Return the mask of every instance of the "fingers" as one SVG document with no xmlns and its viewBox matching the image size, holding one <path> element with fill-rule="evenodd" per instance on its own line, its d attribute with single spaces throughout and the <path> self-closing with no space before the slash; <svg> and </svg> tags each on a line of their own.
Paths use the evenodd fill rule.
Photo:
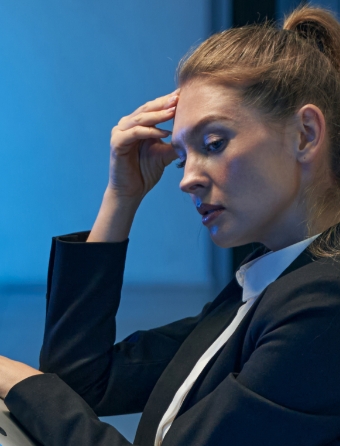
<svg viewBox="0 0 340 446">
<path fill-rule="evenodd" d="M 167 121 L 174 118 L 180 90 L 179 89 L 174 92 L 149 102 L 140 107 L 133 113 L 121 119 L 116 127 L 113 128 L 111 135 L 111 148 L 117 150 L 122 154 L 131 149 L 131 145 L 140 140 L 165 138 L 171 134 L 171 132 L 156 128 L 157 124 Z"/>
<path fill-rule="evenodd" d="M 164 145 L 163 154 L 163 159 L 164 165 L 165 167 L 172 163 L 174 160 L 178 159 L 178 155 L 170 144 L 166 144 Z"/>
<path fill-rule="evenodd" d="M 177 102 L 179 95 L 180 89 L 178 89 L 173 92 L 164 96 L 157 98 L 154 100 L 148 102 L 143 105 L 135 110 L 130 116 L 134 116 L 141 113 L 145 113 L 153 111 L 157 111 L 165 109 L 170 107 L 175 102 L 172 98 L 177 97 L 176 103 Z"/>
<path fill-rule="evenodd" d="M 119 128 L 115 127 L 112 132 L 111 145 L 114 145 L 116 151 L 123 153 L 125 148 L 129 151 L 132 144 L 139 140 L 145 140 L 150 138 L 155 139 L 165 138 L 171 134 L 171 132 L 166 130 L 159 129 L 151 126 L 143 126 L 139 125 L 123 131 Z"/>
<path fill-rule="evenodd" d="M 119 130 L 127 130 L 132 128 L 136 126 L 154 126 L 158 124 L 169 120 L 174 117 L 176 107 L 173 105 L 173 106 L 164 110 L 157 111 L 143 112 L 137 114 L 124 117 L 119 121 L 118 126 Z M 172 104 L 176 104 L 179 97 L 175 97 L 175 98 L 172 102 Z"/>
</svg>

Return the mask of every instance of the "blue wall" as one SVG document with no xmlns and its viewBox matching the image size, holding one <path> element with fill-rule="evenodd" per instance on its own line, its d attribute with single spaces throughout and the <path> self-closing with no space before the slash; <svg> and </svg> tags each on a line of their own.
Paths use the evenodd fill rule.
<svg viewBox="0 0 340 446">
<path fill-rule="evenodd" d="M 297 6 L 303 2 L 300 0 L 277 0 L 277 9 L 278 17 L 283 18 L 284 14 L 288 14 Z M 308 4 L 321 7 L 326 8 L 330 10 L 338 16 L 339 10 L 339 0 L 313 0 L 308 2 Z"/>
<path fill-rule="evenodd" d="M 0 0 L 0 53 L 1 57 L 0 86 L 1 103 L 0 114 L 0 139 L 1 155 L 0 196 L 1 209 L 0 226 L 0 283 L 39 283 L 45 280 L 51 236 L 90 228 L 95 218 L 107 181 L 110 130 L 120 118 L 148 100 L 171 91 L 175 88 L 174 75 L 178 61 L 190 47 L 205 39 L 209 31 L 209 2 L 205 0 L 142 0 L 102 0 L 98 2 L 87 0 Z M 207 256 L 210 249 L 210 240 L 189 198 L 183 195 L 178 188 L 181 172 L 171 165 L 162 181 L 143 202 L 133 226 L 125 282 L 168 282 L 201 284 L 210 280 Z"/>
</svg>

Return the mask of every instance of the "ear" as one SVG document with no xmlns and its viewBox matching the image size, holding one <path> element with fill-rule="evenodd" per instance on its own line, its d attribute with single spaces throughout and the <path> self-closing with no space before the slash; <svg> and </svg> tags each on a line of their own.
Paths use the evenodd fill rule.
<svg viewBox="0 0 340 446">
<path fill-rule="evenodd" d="M 307 104 L 298 111 L 296 115 L 299 134 L 299 142 L 296 155 L 298 161 L 302 163 L 308 163 L 314 160 L 319 155 L 320 155 L 324 146 L 326 133 L 326 125 L 324 116 L 321 110 L 316 106 L 312 104 Z"/>
</svg>

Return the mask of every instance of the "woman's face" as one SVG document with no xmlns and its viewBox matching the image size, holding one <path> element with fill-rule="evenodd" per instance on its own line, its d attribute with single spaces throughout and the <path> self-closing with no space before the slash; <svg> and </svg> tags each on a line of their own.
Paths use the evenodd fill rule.
<svg viewBox="0 0 340 446">
<path fill-rule="evenodd" d="M 237 246 L 253 242 L 261 242 L 274 251 L 280 249 L 303 239 L 302 226 L 301 206 L 297 206 L 301 187 L 299 164 L 294 156 L 292 148 L 297 142 L 296 132 L 274 129 L 266 124 L 264 118 L 255 109 L 241 105 L 236 88 L 212 84 L 205 81 L 196 80 L 182 87 L 176 113 L 173 132 L 172 143 L 181 161 L 185 162 L 183 179 L 180 184 L 182 191 L 189 193 L 199 212 L 203 214 L 202 223 L 206 225 L 214 242 L 218 245 L 225 248 Z"/>
</svg>

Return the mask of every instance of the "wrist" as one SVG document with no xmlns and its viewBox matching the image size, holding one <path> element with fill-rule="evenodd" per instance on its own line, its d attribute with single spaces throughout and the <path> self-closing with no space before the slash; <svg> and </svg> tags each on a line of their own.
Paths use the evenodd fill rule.
<svg viewBox="0 0 340 446">
<path fill-rule="evenodd" d="M 91 232 L 86 242 L 120 242 L 124 241 L 128 238 L 135 214 L 141 201 L 141 200 L 135 198 L 125 197 L 116 193 L 116 192 L 108 187 L 105 192 L 101 206 L 97 217 Z"/>
<path fill-rule="evenodd" d="M 119 193 L 109 185 L 106 189 L 104 193 L 102 204 L 103 205 L 114 210 L 118 208 L 122 209 L 126 209 L 127 211 L 136 212 L 141 202 L 143 197 L 130 196 Z"/>
<path fill-rule="evenodd" d="M 27 378 L 36 375 L 43 373 L 23 363 L 9 359 L 0 355 L 0 398 L 5 399 L 10 390 L 17 384 Z"/>
</svg>

